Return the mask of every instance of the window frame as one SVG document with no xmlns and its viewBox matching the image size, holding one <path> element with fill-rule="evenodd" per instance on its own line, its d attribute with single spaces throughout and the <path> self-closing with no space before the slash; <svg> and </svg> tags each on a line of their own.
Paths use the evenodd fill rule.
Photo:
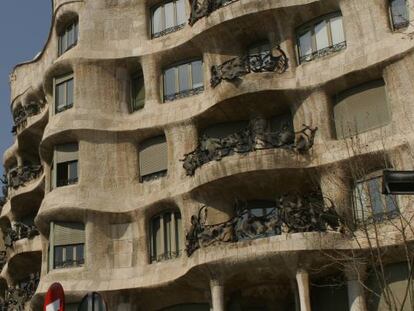
<svg viewBox="0 0 414 311">
<path fill-rule="evenodd" d="M 298 63 L 299 65 L 304 64 L 323 57 L 340 51 L 346 49 L 347 45 L 347 38 L 345 29 L 343 21 L 343 16 L 341 11 L 336 11 L 318 17 L 298 27 L 295 32 L 296 40 L 296 51 Z M 328 46 L 324 48 L 318 50 L 315 32 L 315 27 L 321 23 L 325 21 L 327 29 Z M 333 40 L 331 24 L 331 20 L 336 17 L 341 17 L 344 41 L 341 42 L 334 45 Z M 301 55 L 301 51 L 300 38 L 310 31 L 311 33 L 311 44 L 312 52 L 311 54 Z"/>
<path fill-rule="evenodd" d="M 362 224 L 379 223 L 397 217 L 400 213 L 398 197 L 394 195 L 386 195 L 382 194 L 382 170 L 376 170 L 358 179 L 353 183 L 352 190 L 352 211 L 354 222 L 358 225 Z M 364 204 L 362 196 L 367 194 L 371 196 L 369 185 L 369 181 L 378 180 L 375 190 L 380 197 L 381 203 L 381 208 L 382 212 L 374 213 L 376 209 L 372 205 L 372 201 L 370 198 L 370 207 Z M 396 208 L 390 209 L 388 205 L 388 199 L 392 200 L 392 205 Z M 363 193 L 359 193 L 358 187 L 361 186 Z"/>
<path fill-rule="evenodd" d="M 54 78 L 53 83 L 53 97 L 54 107 L 53 111 L 54 115 L 58 114 L 67 110 L 73 107 L 75 102 L 74 98 L 75 90 L 75 83 L 74 74 L 72 71 L 71 73 L 65 74 Z M 58 109 L 58 105 L 57 86 L 64 84 L 65 84 L 64 92 L 65 104 L 62 109 Z M 67 103 L 68 95 L 68 89 L 67 84 L 71 79 L 72 81 L 72 103 L 70 104 Z"/>
<path fill-rule="evenodd" d="M 403 0 L 405 3 L 405 7 L 407 15 L 407 19 L 405 22 L 401 23 L 395 23 L 393 16 L 392 3 L 398 0 L 389 0 L 388 3 L 388 12 L 389 16 L 390 24 L 392 31 L 396 31 L 405 29 L 406 28 L 410 25 L 410 13 L 409 6 L 407 2 L 407 0 Z"/>
<path fill-rule="evenodd" d="M 182 233 L 183 227 L 181 211 L 178 209 L 168 209 L 154 215 L 150 218 L 149 227 L 149 259 L 150 263 L 155 263 L 178 258 L 183 254 L 184 249 L 183 232 Z M 161 239 L 161 246 L 163 250 L 163 253 L 159 254 L 157 252 L 158 245 L 156 243 L 156 232 L 154 228 L 154 224 L 157 219 L 159 219 L 160 228 L 159 227 Z M 164 220 L 166 216 L 170 216 L 171 230 L 169 235 L 171 244 L 170 247 L 168 244 L 166 230 L 166 223 Z M 182 220 L 179 225 L 178 219 Z"/>
<path fill-rule="evenodd" d="M 86 225 L 82 222 L 73 222 L 83 225 L 83 231 L 85 242 L 83 243 L 79 243 L 60 245 L 55 245 L 54 227 L 56 223 L 63 223 L 59 221 L 51 221 L 49 227 L 49 232 L 48 255 L 48 271 L 75 268 L 83 268 L 86 264 Z M 71 265 L 67 266 L 55 267 L 55 251 L 56 247 L 67 247 L 69 246 L 76 247 L 81 245 L 83 245 L 83 254 L 82 263 L 78 265 Z M 76 256 L 77 251 L 73 251 L 73 256 Z M 62 257 L 63 260 L 63 254 Z M 77 257 L 72 257 L 75 258 Z"/>
<path fill-rule="evenodd" d="M 79 183 L 79 142 L 75 142 L 75 143 L 66 143 L 69 144 L 77 144 L 78 148 L 77 153 L 77 160 L 73 160 L 69 161 L 61 162 L 58 163 L 57 158 L 57 148 L 55 147 L 62 145 L 67 145 L 65 144 L 56 145 L 54 146 L 53 155 L 53 159 L 51 165 L 51 185 L 50 189 L 51 191 L 54 189 L 72 185 L 75 185 Z M 77 174 L 76 181 L 72 183 L 70 183 L 63 185 L 58 186 L 58 165 L 60 164 L 75 163 L 73 162 L 77 162 Z M 68 164 L 67 169 L 68 176 L 68 180 L 69 182 L 70 172 L 70 168 Z"/>
<path fill-rule="evenodd" d="M 204 64 L 203 57 L 199 58 L 190 58 L 190 59 L 175 63 L 167 67 L 162 70 L 162 93 L 163 103 L 174 101 L 183 98 L 193 96 L 199 94 L 205 90 Z M 165 76 L 166 72 L 171 69 L 174 69 L 175 73 L 174 72 L 175 78 L 174 80 L 175 84 L 175 93 L 166 95 L 166 83 Z M 180 91 L 180 84 L 179 67 L 184 65 L 188 65 L 187 73 L 188 83 L 192 86 L 188 89 Z M 196 62 L 201 62 L 202 85 L 198 87 L 193 88 L 194 82 L 194 77 L 193 75 L 192 64 Z"/>
<path fill-rule="evenodd" d="M 59 245 L 55 246 L 54 244 L 53 249 L 53 269 L 61 269 L 75 267 L 80 267 L 84 265 L 85 261 L 85 243 L 76 243 L 78 244 Z M 60 262 L 60 265 L 57 265 L 56 258 L 56 252 L 57 248 L 61 248 L 62 250 L 62 262 Z M 82 246 L 82 258 L 79 260 L 77 260 L 78 247 Z M 72 259 L 70 259 L 66 258 L 68 248 L 72 248 Z"/>
<path fill-rule="evenodd" d="M 79 37 L 79 19 L 77 18 L 69 22 L 68 22 L 62 30 L 57 34 L 58 48 L 58 57 L 59 57 L 77 45 Z M 69 41 L 69 34 L 71 30 L 72 28 L 73 30 L 74 41 L 68 45 Z M 62 42 L 64 37 L 66 41 L 66 45 L 64 50 L 63 48 Z"/>
<path fill-rule="evenodd" d="M 184 23 L 178 25 L 178 17 L 177 2 L 178 0 L 165 0 L 150 8 L 150 35 L 151 39 L 159 38 L 169 34 L 180 30 L 185 27 L 188 23 L 188 12 L 186 1 L 183 1 L 184 7 L 184 12 L 186 19 Z M 170 4 L 168 3 L 173 3 L 174 22 L 174 26 L 166 28 L 166 24 L 165 5 Z M 154 13 L 159 9 L 161 9 L 161 18 L 162 30 L 155 33 L 154 30 Z"/>
</svg>

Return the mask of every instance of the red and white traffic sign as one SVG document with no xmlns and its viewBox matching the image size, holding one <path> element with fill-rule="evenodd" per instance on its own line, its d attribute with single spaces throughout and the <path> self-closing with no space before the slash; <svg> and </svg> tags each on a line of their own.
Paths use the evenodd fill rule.
<svg viewBox="0 0 414 311">
<path fill-rule="evenodd" d="M 43 311 L 64 311 L 64 303 L 65 301 L 64 296 L 64 292 L 63 288 L 61 284 L 56 282 L 51 285 L 48 290 L 45 298 Z"/>
</svg>

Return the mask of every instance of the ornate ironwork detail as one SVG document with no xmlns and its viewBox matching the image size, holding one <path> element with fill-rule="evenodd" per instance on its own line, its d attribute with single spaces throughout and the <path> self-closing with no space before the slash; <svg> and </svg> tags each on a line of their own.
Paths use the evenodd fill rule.
<svg viewBox="0 0 414 311">
<path fill-rule="evenodd" d="M 8 173 L 7 183 L 8 187 L 15 189 L 20 188 L 18 187 L 23 186 L 27 183 L 38 178 L 42 173 L 43 169 L 41 165 L 28 165 L 26 166 L 22 166 L 11 169 Z"/>
<path fill-rule="evenodd" d="M 21 106 L 23 105 L 18 106 L 13 112 L 14 125 L 12 129 L 12 133 L 16 134 L 18 129 L 21 127 L 25 127 L 27 123 L 27 119 L 40 113 L 44 107 L 45 105 L 45 100 L 43 101 L 33 101 L 29 102 L 26 106 Z"/>
<path fill-rule="evenodd" d="M 64 261 L 55 261 L 54 266 L 56 268 L 60 268 L 75 267 L 79 267 L 83 265 L 84 264 L 84 260 L 82 257 L 81 259 L 77 259 L 75 260 L 71 259 L 67 259 Z"/>
<path fill-rule="evenodd" d="M 35 225 L 27 225 L 23 223 L 19 222 L 15 222 L 14 224 L 13 222 L 13 228 L 7 228 L 7 229 L 4 235 L 4 243 L 6 247 L 10 248 L 12 247 L 14 242 L 22 239 L 26 238 L 30 239 L 40 234 L 39 233 L 39 232 Z"/>
<path fill-rule="evenodd" d="M 1 176 L 0 179 L 0 183 L 2 183 L 1 189 L 2 191 L 2 195 L 0 198 L 0 207 L 3 207 L 7 201 L 8 193 L 8 180 L 7 175 L 3 174 L 2 178 Z"/>
<path fill-rule="evenodd" d="M 280 74 L 284 73 L 288 68 L 289 61 L 284 51 L 278 46 L 274 49 L 278 52 L 274 54 L 272 50 L 262 54 L 246 55 L 241 57 L 237 57 L 227 61 L 220 65 L 215 65 L 211 67 L 211 78 L 210 83 L 213 88 L 220 84 L 222 80 L 232 81 L 252 72 L 256 73 L 261 72 L 276 72 Z"/>
<path fill-rule="evenodd" d="M 140 181 L 143 182 L 148 182 L 159 179 L 160 178 L 167 176 L 167 170 L 164 170 L 162 171 L 150 174 L 143 176 L 141 176 Z"/>
<path fill-rule="evenodd" d="M 204 91 L 204 86 L 201 86 L 196 88 L 182 91 L 180 92 L 168 95 L 164 95 L 164 102 L 172 101 L 183 98 L 199 94 Z"/>
<path fill-rule="evenodd" d="M 191 216 L 191 226 L 189 230 L 186 234 L 186 252 L 189 257 L 200 247 L 207 247 L 216 243 L 226 243 L 235 242 L 248 239 L 254 239 L 286 233 L 339 231 L 342 232 L 342 227 L 343 223 L 336 211 L 332 201 L 314 193 L 307 196 L 293 195 L 284 195 L 279 197 L 275 202 L 275 207 L 262 216 L 258 216 L 254 214 L 247 204 L 236 204 L 235 213 L 234 217 L 225 222 L 211 225 L 207 224 L 207 208 L 204 206 L 199 210 L 198 215 Z"/>
<path fill-rule="evenodd" d="M 166 29 L 159 32 L 153 34 L 152 37 L 153 38 L 158 38 L 169 34 L 180 30 L 185 27 L 186 24 L 184 23 L 179 25 L 171 27 L 170 27 Z"/>
<path fill-rule="evenodd" d="M 7 261 L 7 252 L 5 251 L 0 251 L 0 271 L 2 270 Z"/>
<path fill-rule="evenodd" d="M 191 26 L 193 25 L 200 19 L 208 16 L 213 12 L 218 9 L 234 2 L 239 1 L 237 0 L 190 0 L 191 4 L 191 11 L 190 16 L 189 23 Z"/>
<path fill-rule="evenodd" d="M 30 274 L 29 280 L 26 282 L 21 282 L 21 285 L 15 286 L 14 287 L 10 286 L 5 292 L 4 310 L 11 311 L 23 311 L 25 310 L 24 306 L 26 302 L 30 300 L 33 296 L 38 286 L 40 279 L 39 273 L 34 274 Z"/>
<path fill-rule="evenodd" d="M 248 127 L 223 138 L 213 138 L 203 135 L 199 140 L 197 148 L 193 151 L 184 155 L 183 166 L 188 176 L 194 175 L 196 169 L 211 161 L 219 161 L 224 157 L 239 153 L 246 153 L 258 150 L 278 148 L 284 148 L 294 150 L 302 154 L 312 148 L 316 132 L 318 128 L 314 128 L 304 125 L 301 131 L 295 132 L 287 125 L 283 125 L 282 130 L 273 132 L 266 130 L 266 120 L 258 118 L 251 121 Z"/>
<path fill-rule="evenodd" d="M 300 63 L 303 63 L 311 61 L 317 58 L 320 58 L 326 56 L 344 49 L 347 47 L 347 43 L 348 42 L 344 41 L 337 44 L 316 51 L 308 54 L 306 55 L 300 56 Z"/>
</svg>

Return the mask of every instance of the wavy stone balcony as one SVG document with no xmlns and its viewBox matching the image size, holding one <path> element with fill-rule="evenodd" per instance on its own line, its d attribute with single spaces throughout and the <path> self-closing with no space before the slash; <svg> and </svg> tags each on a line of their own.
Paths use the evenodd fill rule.
<svg viewBox="0 0 414 311">
<path fill-rule="evenodd" d="M 4 234 L 3 238 L 4 240 L 4 245 L 8 248 L 12 248 L 15 242 L 24 239 L 33 239 L 35 236 L 39 235 L 39 231 L 37 230 L 36 226 L 32 225 L 27 225 L 23 223 L 19 222 L 13 222 L 13 224 L 12 228 L 8 228 Z"/>
<path fill-rule="evenodd" d="M 12 133 L 16 134 L 20 132 L 24 129 L 29 125 L 29 120 L 33 117 L 40 114 L 44 110 L 46 103 L 45 99 L 44 101 L 33 101 L 24 106 L 21 105 L 16 108 L 13 112 L 14 125 L 12 129 Z"/>
<path fill-rule="evenodd" d="M 23 189 L 29 186 L 34 184 L 35 182 L 40 180 L 40 178 L 43 174 L 43 167 L 40 165 L 29 165 L 25 166 L 21 166 L 10 169 L 5 179 L 4 176 L 2 182 L 7 189 L 7 196 L 12 197 L 19 194 L 24 191 Z"/>
</svg>

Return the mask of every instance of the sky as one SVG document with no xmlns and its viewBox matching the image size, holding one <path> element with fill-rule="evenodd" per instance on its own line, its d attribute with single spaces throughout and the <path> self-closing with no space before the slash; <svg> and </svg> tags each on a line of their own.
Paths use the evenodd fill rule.
<svg viewBox="0 0 414 311">
<path fill-rule="evenodd" d="M 2 157 L 4 152 L 13 142 L 13 137 L 11 133 L 12 124 L 12 120 L 10 112 L 10 92 L 8 80 L 9 73 L 16 64 L 32 59 L 37 53 L 41 51 L 47 39 L 51 21 L 51 0 L 1 0 L 0 4 L 0 110 L 0 158 L 2 164 Z M 3 166 L 0 164 L 0 177 L 3 173 Z"/>
</svg>

